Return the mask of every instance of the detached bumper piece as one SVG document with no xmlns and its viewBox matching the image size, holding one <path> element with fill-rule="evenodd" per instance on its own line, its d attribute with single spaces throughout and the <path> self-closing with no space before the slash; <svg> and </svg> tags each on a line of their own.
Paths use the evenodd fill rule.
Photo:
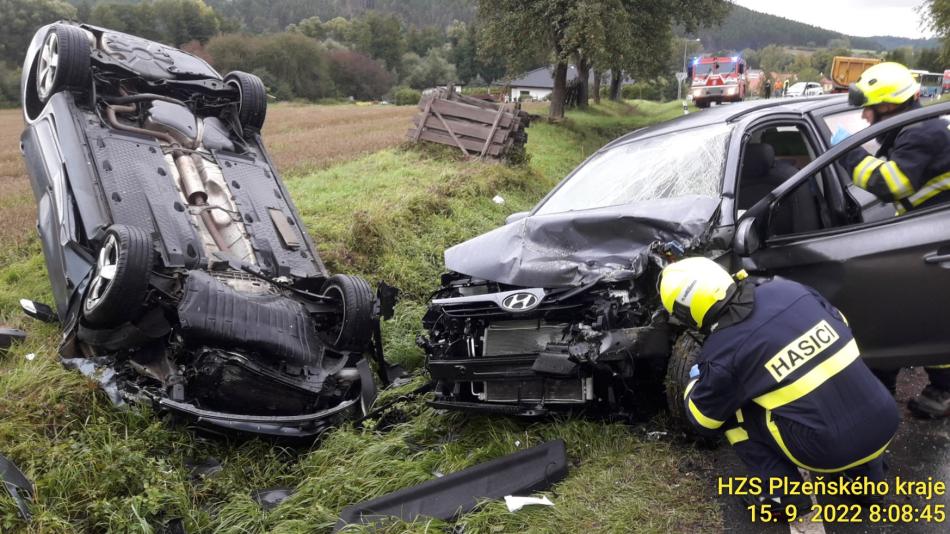
<svg viewBox="0 0 950 534">
<path fill-rule="evenodd" d="M 371 500 L 346 507 L 342 512 L 333 532 L 341 531 L 348 524 L 375 524 L 387 517 L 394 517 L 407 521 L 412 521 L 421 516 L 449 520 L 472 510 L 481 499 L 501 499 L 507 495 L 531 493 L 545 489 L 564 478 L 568 471 L 565 445 L 562 440 L 555 440 L 436 479 Z"/>
<path fill-rule="evenodd" d="M 0 479 L 5 489 L 17 505 L 20 515 L 25 521 L 29 522 L 32 517 L 26 502 L 26 498 L 32 500 L 35 491 L 32 483 L 13 462 L 0 454 Z"/>
</svg>

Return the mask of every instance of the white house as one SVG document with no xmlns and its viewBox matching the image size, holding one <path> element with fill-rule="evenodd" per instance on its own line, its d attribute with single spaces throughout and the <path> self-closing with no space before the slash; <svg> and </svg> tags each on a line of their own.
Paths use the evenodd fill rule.
<svg viewBox="0 0 950 534">
<path fill-rule="evenodd" d="M 513 102 L 522 99 L 544 100 L 553 92 L 554 82 L 554 68 L 550 66 L 535 69 L 524 74 L 508 83 L 509 89 L 509 97 Z M 575 65 L 569 65 L 567 72 L 567 83 L 569 84 L 578 77 L 578 70 Z M 610 75 L 609 71 L 604 74 L 604 82 L 609 83 Z M 593 84 L 593 71 L 591 70 L 588 83 Z M 632 83 L 630 79 L 625 77 L 623 84 Z"/>
</svg>

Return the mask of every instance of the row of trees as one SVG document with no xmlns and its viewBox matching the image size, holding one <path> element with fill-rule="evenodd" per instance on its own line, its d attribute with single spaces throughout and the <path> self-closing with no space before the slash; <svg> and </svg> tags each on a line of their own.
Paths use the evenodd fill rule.
<svg viewBox="0 0 950 534">
<path fill-rule="evenodd" d="M 647 78 L 664 73 L 668 62 L 674 24 L 682 25 L 686 31 L 692 31 L 702 24 L 714 24 L 723 19 L 730 6 L 723 0 L 671 0 L 663 2 L 652 0 L 478 0 L 481 53 L 491 53 L 504 58 L 512 72 L 523 70 L 539 57 L 549 57 L 554 65 L 554 87 L 551 97 L 550 116 L 555 119 L 563 117 L 567 84 L 566 76 L 569 63 L 577 65 L 579 78 L 585 81 L 591 72 L 611 71 L 610 96 L 618 99 L 624 73 L 634 78 Z M 582 84 L 578 101 L 581 106 L 588 104 L 587 84 Z M 599 95 L 599 87 L 594 86 L 594 95 Z"/>
</svg>

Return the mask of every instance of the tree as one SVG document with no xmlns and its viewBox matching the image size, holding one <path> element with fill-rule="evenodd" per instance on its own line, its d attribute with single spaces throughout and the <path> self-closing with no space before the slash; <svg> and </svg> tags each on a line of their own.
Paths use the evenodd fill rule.
<svg viewBox="0 0 950 534">
<path fill-rule="evenodd" d="M 403 83 L 415 89 L 424 89 L 455 82 L 457 79 L 457 74 L 454 66 L 445 59 L 443 53 L 436 49 L 431 49 L 424 58 L 412 67 L 403 81 Z"/>
<path fill-rule="evenodd" d="M 330 72 L 338 94 L 352 97 L 359 100 L 366 100 L 379 99 L 393 87 L 393 77 L 381 63 L 361 53 L 347 50 L 335 50 L 329 52 Z"/>
<path fill-rule="evenodd" d="M 950 0 L 928 0 L 918 8 L 921 16 L 923 25 L 934 32 L 941 38 L 943 45 L 942 57 L 941 58 L 944 64 L 950 63 Z"/>
<path fill-rule="evenodd" d="M 759 51 L 759 56 L 760 68 L 767 72 L 785 72 L 794 61 L 795 57 L 789 53 L 782 47 L 773 44 L 767 46 Z"/>
<path fill-rule="evenodd" d="M 912 47 L 901 47 L 890 51 L 885 54 L 885 60 L 887 61 L 900 63 L 908 66 L 912 65 L 914 53 Z"/>
<path fill-rule="evenodd" d="M 27 48 L 36 30 L 43 25 L 61 19 L 76 18 L 76 10 L 73 6 L 62 0 L 0 0 L 0 18 L 3 22 L 3 36 L 0 40 L 0 61 L 6 61 L 17 65 L 22 62 Z"/>
<path fill-rule="evenodd" d="M 348 38 L 357 50 L 384 62 L 389 71 L 397 71 L 399 67 L 399 61 L 406 49 L 406 43 L 402 26 L 397 17 L 373 11 L 369 11 L 360 17 L 352 20 Z"/>
<path fill-rule="evenodd" d="M 455 21 L 447 28 L 446 35 L 450 48 L 447 59 L 456 66 L 459 81 L 467 83 L 480 77 L 486 84 L 503 77 L 506 71 L 503 59 L 499 55 L 481 53 L 478 43 L 478 32 L 476 24 L 469 24 L 459 21 Z"/>
<path fill-rule="evenodd" d="M 438 47 L 445 43 L 446 39 L 445 34 L 438 28 L 430 26 L 422 28 L 411 27 L 406 38 L 406 43 L 408 50 L 414 52 L 420 56 L 425 56 L 430 49 Z"/>
<path fill-rule="evenodd" d="M 588 65 L 611 68 L 615 75 L 611 85 L 618 87 L 622 70 L 635 76 L 654 75 L 662 71 L 667 61 L 673 23 L 680 23 L 689 32 L 700 24 L 714 23 L 723 17 L 729 4 L 722 0 L 675 0 L 662 2 L 644 0 L 478 0 L 478 12 L 480 28 L 479 41 L 485 49 L 507 58 L 509 70 L 523 70 L 538 55 L 549 55 L 554 61 L 554 87 L 551 97 L 550 116 L 555 119 L 563 118 L 568 61 L 576 60 L 582 68 Z"/>
<path fill-rule="evenodd" d="M 327 37 L 327 30 L 319 16 L 315 16 L 304 19 L 293 25 L 288 26 L 287 30 L 299 32 L 311 38 L 322 40 Z"/>
<path fill-rule="evenodd" d="M 329 70 L 326 51 L 318 42 L 297 32 L 285 32 L 276 34 L 257 36 L 242 34 L 222 34 L 211 39 L 205 48 L 218 71 L 242 70 L 254 73 L 261 77 L 271 94 L 283 99 L 296 97 L 314 100 L 336 95 Z"/>
<path fill-rule="evenodd" d="M 157 0 L 133 5 L 106 3 L 96 5 L 90 14 L 90 23 L 175 46 L 194 40 L 204 43 L 221 30 L 221 20 L 211 7 L 201 0 Z"/>
</svg>

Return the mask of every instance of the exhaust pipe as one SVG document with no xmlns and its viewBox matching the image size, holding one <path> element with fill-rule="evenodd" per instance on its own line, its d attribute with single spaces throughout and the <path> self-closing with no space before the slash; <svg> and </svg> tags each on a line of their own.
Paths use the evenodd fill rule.
<svg viewBox="0 0 950 534">
<path fill-rule="evenodd" d="M 120 104 L 105 104 L 107 122 L 115 129 L 146 136 L 153 137 L 168 144 L 172 151 L 172 156 L 180 178 L 182 190 L 189 205 L 202 208 L 200 216 L 213 241 L 220 251 L 226 254 L 230 254 L 230 246 L 222 236 L 207 204 L 208 196 L 198 170 L 190 155 L 183 150 L 179 142 L 169 134 L 164 132 L 132 126 L 118 122 L 116 113 L 133 113 L 137 111 L 137 107 L 133 104 L 124 105 Z M 144 99 L 142 94 L 135 97 L 125 97 L 128 101 L 133 102 Z"/>
</svg>

